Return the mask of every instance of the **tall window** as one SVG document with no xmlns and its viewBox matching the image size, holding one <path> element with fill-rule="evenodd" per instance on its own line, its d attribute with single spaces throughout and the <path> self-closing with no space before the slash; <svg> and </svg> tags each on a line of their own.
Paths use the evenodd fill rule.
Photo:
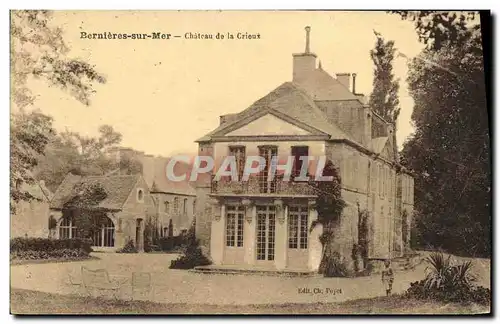
<svg viewBox="0 0 500 324">
<path fill-rule="evenodd" d="M 378 179 L 379 189 L 378 187 L 379 192 L 379 196 L 382 197 L 383 195 L 383 187 L 384 183 L 383 178 L 383 173 L 382 166 L 380 165 L 378 165 Z"/>
<path fill-rule="evenodd" d="M 243 247 L 243 234 L 244 214 L 244 210 L 243 206 L 226 206 L 226 246 L 231 247 Z"/>
<path fill-rule="evenodd" d="M 61 239 L 65 239 L 76 238 L 77 236 L 77 228 L 75 225 L 74 217 L 71 215 L 66 215 L 62 220 L 59 227 L 59 238 Z"/>
<path fill-rule="evenodd" d="M 389 201 L 392 201 L 392 187 L 393 183 L 392 170 L 390 169 L 388 169 L 388 197 Z"/>
<path fill-rule="evenodd" d="M 177 197 L 175 197 L 173 201 L 173 211 L 176 215 L 178 213 L 179 207 L 179 198 Z"/>
<path fill-rule="evenodd" d="M 196 199 L 194 199 L 193 202 L 193 214 L 197 213 L 196 212 Z"/>
<path fill-rule="evenodd" d="M 288 247 L 291 249 L 308 249 L 308 207 L 289 207 L 289 229 L 288 234 L 289 238 Z"/>
<path fill-rule="evenodd" d="M 384 183 L 383 188 L 383 196 L 386 197 L 387 195 L 387 169 L 384 165 L 383 170 Z"/>
<path fill-rule="evenodd" d="M 276 228 L 275 224 L 276 218 L 276 210 L 275 206 L 257 206 L 257 223 L 256 252 L 257 260 L 266 260 L 270 261 L 274 260 L 275 252 L 275 246 Z"/>
<path fill-rule="evenodd" d="M 259 146 L 259 154 L 265 161 L 265 168 L 260 172 L 259 177 L 259 187 L 261 193 L 276 193 L 276 177 L 273 177 L 269 182 L 268 179 L 269 170 L 276 167 L 276 165 L 271 165 L 272 161 L 273 161 L 273 157 L 277 156 L 277 146 Z M 275 159 L 275 164 L 277 164 L 277 159 Z"/>
<path fill-rule="evenodd" d="M 296 177 L 299 176 L 303 165 L 304 161 L 301 157 L 307 157 L 309 154 L 309 150 L 308 146 L 292 146 L 291 151 L 291 155 L 293 156 L 293 160 L 292 173 L 291 172 L 292 177 Z"/>
<path fill-rule="evenodd" d="M 183 203 L 183 215 L 186 215 L 187 213 L 187 209 L 188 199 L 186 198 L 184 198 Z"/>
<path fill-rule="evenodd" d="M 104 247 L 113 247 L 114 245 L 115 226 L 110 218 L 104 215 L 94 217 L 94 228 L 92 238 L 93 246 Z"/>
<path fill-rule="evenodd" d="M 165 213 L 169 213 L 170 211 L 170 203 L 167 201 L 165 201 L 164 204 L 164 211 Z"/>
<path fill-rule="evenodd" d="M 240 182 L 243 175 L 245 164 L 245 147 L 243 146 L 230 146 L 229 149 L 230 156 L 234 156 L 235 157 L 237 170 L 238 179 Z"/>
<path fill-rule="evenodd" d="M 374 196 L 376 191 L 377 185 L 376 165 L 372 162 L 370 166 L 371 168 L 372 169 L 368 171 L 371 172 L 370 183 L 371 181 L 371 190 Z"/>
</svg>

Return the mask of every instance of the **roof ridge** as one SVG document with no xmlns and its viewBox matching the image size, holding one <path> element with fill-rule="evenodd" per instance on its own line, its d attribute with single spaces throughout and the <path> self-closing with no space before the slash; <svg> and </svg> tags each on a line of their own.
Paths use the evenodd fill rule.
<svg viewBox="0 0 500 324">
<path fill-rule="evenodd" d="M 242 111 L 235 113 L 236 117 L 234 120 L 230 121 L 223 125 L 219 125 L 217 128 L 205 135 L 201 138 L 196 141 L 198 141 L 208 136 L 209 137 L 216 133 L 220 132 L 229 127 L 234 125 L 242 120 L 245 119 L 252 115 L 245 115 L 250 112 L 252 108 L 255 109 L 261 110 L 259 106 L 265 102 L 268 106 L 275 101 L 280 98 L 277 92 L 287 85 L 289 88 L 292 83 L 289 81 L 287 81 L 282 83 L 271 91 L 266 94 L 254 102 Z M 268 98 L 273 96 L 270 101 Z M 267 106 L 268 112 L 270 110 Z"/>
</svg>

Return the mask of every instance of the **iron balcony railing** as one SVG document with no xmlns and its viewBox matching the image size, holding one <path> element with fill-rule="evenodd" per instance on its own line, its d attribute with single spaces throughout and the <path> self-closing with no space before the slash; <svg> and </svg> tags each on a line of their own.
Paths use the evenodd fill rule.
<svg viewBox="0 0 500 324">
<path fill-rule="evenodd" d="M 234 181 L 229 177 L 222 177 L 217 181 L 214 176 L 212 176 L 211 189 L 212 194 L 234 195 L 253 194 L 285 195 L 315 195 L 313 188 L 307 182 L 301 181 L 284 181 L 278 178 L 271 180 L 268 179 L 267 175 L 256 175 L 248 177 L 250 178 L 246 181 Z"/>
</svg>

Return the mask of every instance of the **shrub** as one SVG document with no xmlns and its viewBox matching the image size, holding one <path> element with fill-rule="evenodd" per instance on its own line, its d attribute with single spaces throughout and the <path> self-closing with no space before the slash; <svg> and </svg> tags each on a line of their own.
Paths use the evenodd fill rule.
<svg viewBox="0 0 500 324">
<path fill-rule="evenodd" d="M 430 266 L 429 271 L 424 279 L 410 284 L 410 288 L 406 292 L 406 296 L 421 299 L 431 299 L 449 302 L 460 302 L 467 303 L 474 302 L 480 304 L 489 304 L 491 299 L 491 291 L 489 289 L 472 285 L 475 278 L 471 273 L 472 263 L 468 261 L 461 264 L 453 264 L 451 257 L 446 258 L 442 253 L 434 253 L 426 259 Z"/>
<path fill-rule="evenodd" d="M 128 240 L 124 247 L 115 252 L 120 253 L 138 253 L 138 251 L 134 244 L 135 243 L 131 240 Z"/>
<path fill-rule="evenodd" d="M 92 240 L 76 239 L 59 239 L 37 238 L 23 238 L 19 237 L 11 239 L 10 243 L 10 247 L 11 253 L 15 252 L 24 251 L 43 251 L 48 252 L 56 250 L 71 249 L 81 249 L 88 254 L 92 251 Z"/>
<path fill-rule="evenodd" d="M 59 249 L 61 250 L 44 251 L 38 250 L 33 250 L 17 251 L 12 253 L 12 259 L 30 260 L 51 259 L 60 259 L 65 260 L 80 259 L 88 257 L 90 255 L 82 249 Z"/>
<path fill-rule="evenodd" d="M 206 257 L 203 254 L 200 247 L 187 252 L 176 259 L 171 261 L 170 269 L 191 269 L 197 266 L 202 266 L 211 264 L 210 260 Z"/>
<path fill-rule="evenodd" d="M 165 251 L 167 252 L 179 250 L 183 247 L 187 246 L 188 242 L 187 236 L 183 235 L 178 235 L 180 236 L 173 236 L 160 238 L 158 241 L 158 244 L 161 250 L 161 251 Z"/>
<path fill-rule="evenodd" d="M 200 246 L 199 245 L 199 240 L 196 239 L 194 230 L 195 226 L 194 221 L 191 229 L 185 237 L 186 239 L 186 244 L 184 248 L 183 254 L 176 259 L 171 261 L 170 269 L 191 269 L 197 266 L 211 265 L 211 261 L 203 254 Z"/>
<path fill-rule="evenodd" d="M 325 268 L 323 274 L 326 277 L 349 277 L 353 275 L 346 265 L 341 259 L 339 254 L 337 252 L 333 252 L 333 254 L 331 258 L 325 259 Z"/>
</svg>

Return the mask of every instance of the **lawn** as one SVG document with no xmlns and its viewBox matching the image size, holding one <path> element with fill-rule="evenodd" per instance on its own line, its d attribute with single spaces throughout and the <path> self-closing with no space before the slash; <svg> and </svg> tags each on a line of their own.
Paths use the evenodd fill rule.
<svg viewBox="0 0 500 324">
<path fill-rule="evenodd" d="M 149 314 L 274 314 L 405 314 L 470 314 L 489 313 L 489 308 L 475 305 L 447 304 L 406 299 L 399 296 L 383 297 L 355 300 L 337 303 L 319 303 L 259 305 L 216 305 L 176 303 L 166 304 L 143 301 L 120 301 L 96 298 L 81 297 L 72 295 L 60 295 L 20 289 L 11 289 L 11 314 L 18 314 Z"/>
</svg>

